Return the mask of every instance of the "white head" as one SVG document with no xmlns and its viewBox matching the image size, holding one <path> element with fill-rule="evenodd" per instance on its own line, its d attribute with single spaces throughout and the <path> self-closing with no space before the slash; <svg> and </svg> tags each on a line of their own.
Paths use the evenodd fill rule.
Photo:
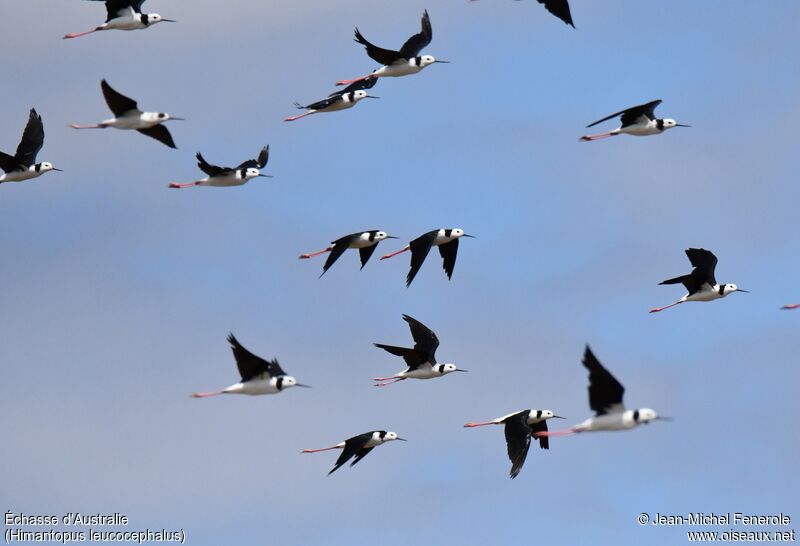
<svg viewBox="0 0 800 546">
<path fill-rule="evenodd" d="M 150 25 L 162 22 L 177 22 L 174 20 L 164 18 L 159 14 L 155 13 L 147 14 L 147 25 Z"/>
<path fill-rule="evenodd" d="M 244 174 L 244 178 L 248 180 L 254 178 L 255 178 L 260 176 L 260 171 L 256 168 L 251 167 L 246 169 Z"/>
<path fill-rule="evenodd" d="M 401 438 L 396 433 L 388 430 L 382 438 L 383 442 L 398 440 L 402 441 L 406 441 L 405 439 Z"/>
<path fill-rule="evenodd" d="M 51 163 L 47 162 L 43 162 L 36 165 L 35 167 L 38 172 L 41 173 L 52 171 L 56 171 L 63 172 L 62 170 L 54 167 Z"/>
<path fill-rule="evenodd" d="M 453 228 L 450 233 L 450 238 L 454 239 L 462 237 L 465 237 L 474 238 L 474 236 L 466 234 L 462 229 L 458 228 Z"/>
<path fill-rule="evenodd" d="M 748 291 L 740 289 L 734 284 L 724 284 L 722 288 L 721 296 L 723 297 L 728 295 L 734 292 L 741 292 L 748 293 Z"/>
<path fill-rule="evenodd" d="M 430 55 L 424 55 L 417 58 L 417 64 L 420 68 L 424 68 L 432 64 L 437 63 L 449 63 L 449 61 L 438 60 L 434 57 Z"/>
<path fill-rule="evenodd" d="M 544 420 L 554 418 L 564 419 L 564 417 L 559 416 L 555 415 L 552 411 L 548 410 L 541 410 L 541 415 L 539 418 Z"/>
<path fill-rule="evenodd" d="M 654 420 L 671 420 L 670 418 L 658 416 L 655 410 L 648 408 L 642 408 L 633 411 L 633 419 L 636 424 L 646 424 Z"/>
<path fill-rule="evenodd" d="M 152 114 L 153 121 L 158 121 L 156 122 L 162 123 L 171 120 L 183 120 L 185 119 L 173 116 L 168 113 L 162 112 Z"/>
<path fill-rule="evenodd" d="M 385 232 L 383 231 L 377 231 L 379 232 L 375 233 L 374 238 L 377 241 L 384 240 L 388 238 L 395 238 L 390 236 Z"/>
<path fill-rule="evenodd" d="M 454 372 L 467 372 L 467 370 L 457 368 L 456 364 L 449 363 L 445 364 L 438 364 L 434 367 L 440 374 L 445 375 Z"/>
<path fill-rule="evenodd" d="M 287 388 L 294 387 L 299 387 L 310 388 L 310 386 L 297 382 L 295 378 L 287 375 L 283 375 L 276 378 L 274 378 L 277 387 L 279 391 Z"/>
<path fill-rule="evenodd" d="M 676 120 L 670 118 L 666 118 L 662 120 L 663 122 L 663 129 L 667 129 L 675 127 L 691 127 L 690 125 L 686 125 L 677 123 Z"/>
</svg>

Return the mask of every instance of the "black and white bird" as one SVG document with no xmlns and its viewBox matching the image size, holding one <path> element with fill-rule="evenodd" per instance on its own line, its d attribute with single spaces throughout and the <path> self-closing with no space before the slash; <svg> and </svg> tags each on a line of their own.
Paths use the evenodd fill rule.
<svg viewBox="0 0 800 546">
<path fill-rule="evenodd" d="M 362 270 L 376 249 L 379 242 L 388 239 L 396 239 L 397 237 L 388 235 L 385 231 L 375 230 L 369 230 L 371 231 L 359 232 L 347 235 L 331 242 L 330 246 L 325 249 L 315 252 L 300 255 L 298 259 L 308 259 L 329 252 L 330 254 L 325 262 L 321 276 L 336 262 L 347 249 L 359 249 Z"/>
<path fill-rule="evenodd" d="M 260 358 L 243 347 L 231 332 L 228 338 L 241 377 L 241 381 L 221 390 L 216 391 L 195 393 L 190 396 L 197 398 L 202 398 L 224 394 L 240 394 L 253 395 L 276 394 L 285 389 L 295 386 L 309 388 L 309 386 L 297 382 L 295 378 L 286 374 L 276 359 L 269 361 Z"/>
<path fill-rule="evenodd" d="M 124 30 L 126 31 L 144 29 L 161 22 L 177 22 L 173 20 L 164 18 L 160 15 L 155 13 L 149 14 L 141 12 L 141 7 L 145 0 L 98 0 L 105 2 L 107 13 L 107 18 L 105 23 L 91 30 L 84 32 L 67 34 L 62 38 L 69 39 L 87 35 L 97 31 L 114 30 Z"/>
<path fill-rule="evenodd" d="M 441 364 L 436 361 L 435 353 L 439 345 L 439 339 L 433 331 L 415 319 L 407 315 L 401 316 L 408 324 L 415 343 L 413 348 L 407 348 L 375 343 L 374 345 L 394 355 L 402 357 L 408 367 L 407 369 L 390 377 L 381 377 L 372 379 L 379 382 L 374 386 L 383 387 L 409 378 L 416 379 L 428 379 L 440 377 L 453 372 L 466 372 L 467 370 L 457 368 L 453 363 Z"/>
<path fill-rule="evenodd" d="M 666 306 L 651 309 L 650 313 L 659 312 L 682 303 L 697 301 L 705 302 L 720 299 L 734 292 L 749 292 L 739 288 L 734 284 L 718 284 L 715 278 L 715 268 L 717 264 L 717 257 L 710 251 L 703 249 L 692 248 L 684 250 L 694 268 L 689 274 L 662 281 L 659 285 L 675 284 L 682 283 L 689 292 L 679 300 Z"/>
<path fill-rule="evenodd" d="M 45 135 L 41 116 L 32 108 L 29 113 L 29 118 L 16 152 L 13 156 L 0 151 L 0 167 L 5 173 L 0 178 L 0 183 L 7 182 L 18 182 L 38 177 L 48 171 L 61 171 L 48 162 L 36 163 L 37 156 L 43 145 Z"/>
<path fill-rule="evenodd" d="M 135 130 L 145 135 L 155 139 L 171 148 L 177 148 L 168 129 L 161 124 L 170 120 L 183 120 L 183 118 L 175 117 L 163 112 L 143 112 L 139 110 L 137 102 L 117 92 L 103 79 L 100 84 L 106 102 L 115 117 L 94 125 L 87 125 L 71 124 L 70 127 L 77 129 L 102 129 L 110 127 L 125 130 Z"/>
<path fill-rule="evenodd" d="M 198 166 L 208 177 L 188 183 L 170 183 L 168 188 L 182 188 L 198 186 L 228 187 L 233 186 L 240 186 L 257 177 L 271 177 L 260 172 L 267 164 L 269 157 L 269 145 L 262 148 L 257 159 L 250 159 L 235 167 L 222 167 L 209 164 L 198 151 L 196 155 Z"/>
<path fill-rule="evenodd" d="M 451 279 L 455 265 L 459 243 L 459 238 L 464 237 L 474 238 L 474 236 L 465 234 L 463 230 L 458 228 L 443 228 L 428 232 L 412 241 L 405 247 L 395 252 L 382 256 L 381 260 L 387 259 L 410 250 L 411 256 L 410 269 L 406 281 L 406 287 L 411 284 L 421 267 L 432 247 L 437 246 L 443 261 L 443 268 L 447 275 L 448 279 Z"/>
<path fill-rule="evenodd" d="M 377 81 L 377 78 L 368 78 L 356 82 L 341 90 L 331 93 L 327 98 L 305 106 L 295 102 L 295 106 L 301 110 L 307 110 L 302 114 L 287 118 L 283 121 L 293 121 L 317 113 L 322 113 L 338 111 L 350 108 L 354 106 L 360 101 L 365 98 L 379 99 L 380 97 L 369 95 L 366 90 L 372 88 Z"/>
<path fill-rule="evenodd" d="M 348 85 L 369 78 L 392 77 L 399 77 L 418 73 L 426 67 L 435 63 L 448 63 L 449 61 L 438 60 L 430 55 L 419 55 L 422 49 L 428 46 L 432 39 L 432 29 L 427 9 L 423 14 L 421 20 L 421 31 L 408 39 L 398 51 L 381 48 L 367 41 L 356 27 L 355 32 L 355 41 L 363 45 L 367 52 L 368 56 L 383 66 L 375 70 L 370 74 L 355 79 L 338 81 L 336 85 Z"/>
<path fill-rule="evenodd" d="M 661 104 L 662 100 L 656 100 L 649 103 L 629 108 L 608 116 L 587 126 L 587 128 L 619 116 L 621 120 L 621 126 L 609 132 L 600 134 L 581 136 L 580 141 L 592 141 L 623 134 L 638 136 L 646 136 L 660 134 L 668 129 L 676 127 L 692 127 L 688 125 L 680 124 L 673 119 L 668 118 L 662 119 L 656 117 L 654 111 L 657 106 Z"/>
<path fill-rule="evenodd" d="M 569 5 L 568 0 L 538 0 L 538 3 L 542 4 L 550 13 L 560 19 L 565 23 L 575 28 L 572 18 Z M 469 0 L 474 1 L 476 0 Z"/>
<path fill-rule="evenodd" d="M 524 465 L 532 438 L 534 443 L 538 438 L 540 449 L 549 449 L 549 441 L 547 436 L 536 437 L 535 432 L 548 432 L 547 420 L 552 418 L 565 419 L 549 410 L 529 409 L 509 414 L 487 422 L 468 422 L 463 426 L 469 428 L 490 425 L 504 424 L 508 456 L 512 464 L 509 475 L 513 479 L 518 475 Z"/>
<path fill-rule="evenodd" d="M 670 418 L 659 416 L 654 409 L 642 408 L 634 410 L 627 410 L 623 403 L 624 387 L 601 365 L 587 344 L 582 363 L 589 372 L 589 385 L 588 390 L 590 407 L 596 415 L 567 430 L 549 432 L 545 431 L 533 433 L 538 437 L 557 436 L 590 431 L 614 431 L 631 429 L 654 420 L 671 420 Z"/>
<path fill-rule="evenodd" d="M 352 458 L 354 458 L 350 465 L 353 466 L 366 456 L 374 448 L 387 442 L 396 440 L 407 441 L 399 437 L 395 432 L 379 430 L 364 433 L 350 438 L 333 446 L 319 449 L 304 449 L 301 453 L 313 453 L 330 450 L 339 449 L 343 449 L 343 451 L 337 460 L 335 465 L 328 475 L 330 475 Z"/>
</svg>

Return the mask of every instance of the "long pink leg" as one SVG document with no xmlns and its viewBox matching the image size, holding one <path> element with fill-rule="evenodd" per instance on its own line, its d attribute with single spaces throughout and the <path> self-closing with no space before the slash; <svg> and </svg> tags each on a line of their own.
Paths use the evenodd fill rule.
<svg viewBox="0 0 800 546">
<path fill-rule="evenodd" d="M 795 309 L 800 308 L 800 304 L 789 304 L 782 306 L 781 309 L 787 310 L 791 310 Z"/>
<path fill-rule="evenodd" d="M 488 425 L 498 424 L 500 424 L 493 421 L 488 421 L 490 422 L 479 422 L 481 423 L 470 422 L 465 424 L 464 427 L 470 428 Z"/>
<path fill-rule="evenodd" d="M 384 255 L 379 259 L 383 260 L 392 257 L 407 251 L 410 250 L 410 246 L 407 246 L 402 249 L 392 253 Z"/>
<path fill-rule="evenodd" d="M 306 254 L 299 255 L 299 259 L 307 259 L 329 252 L 334 248 L 332 246 L 323 250 Z"/>
<path fill-rule="evenodd" d="M 183 183 L 183 184 L 174 182 L 169 184 L 168 187 L 171 188 L 183 188 L 196 186 L 200 185 L 200 181 L 194 181 L 196 182 L 187 183 Z"/>
<path fill-rule="evenodd" d="M 305 449 L 300 452 L 302 453 L 314 453 L 319 452 L 336 449 L 340 449 L 344 446 L 338 444 L 337 445 L 325 448 L 315 449 Z"/>
<path fill-rule="evenodd" d="M 287 118 L 283 121 L 294 121 L 315 113 L 317 111 L 310 111 L 299 115 Z"/>
<path fill-rule="evenodd" d="M 619 133 L 605 133 L 603 134 L 591 135 L 587 135 L 580 137 L 580 141 L 586 142 L 591 141 L 598 140 L 611 137 L 616 135 Z"/>
<path fill-rule="evenodd" d="M 68 126 L 74 129 L 100 129 L 105 128 L 105 126 L 100 124 L 94 125 L 85 125 L 75 124 L 71 124 Z"/>
<path fill-rule="evenodd" d="M 344 85 L 348 85 L 356 82 L 365 80 L 371 77 L 373 75 L 369 74 L 355 79 L 345 80 L 340 80 L 336 82 L 336 85 L 339 86 Z"/>
<path fill-rule="evenodd" d="M 554 431 L 545 431 L 533 433 L 535 437 L 543 437 L 541 436 L 552 437 L 564 436 L 577 433 L 578 431 L 574 429 L 564 429 L 566 430 Z"/>
<path fill-rule="evenodd" d="M 649 311 L 651 313 L 661 312 L 662 311 L 669 308 L 677 305 L 683 303 L 682 301 L 678 301 L 663 307 L 654 308 Z"/>
<path fill-rule="evenodd" d="M 375 384 L 376 387 L 384 387 L 407 379 L 406 377 L 402 377 L 398 378 L 377 378 L 373 380 L 379 381 L 383 381 L 385 382 Z"/>
<path fill-rule="evenodd" d="M 194 393 L 190 395 L 193 398 L 202 398 L 214 396 L 223 394 L 224 393 L 221 389 L 220 391 L 207 392 L 203 393 Z"/>
<path fill-rule="evenodd" d="M 87 35 L 97 31 L 101 29 L 96 28 L 85 32 L 77 33 L 71 33 L 64 36 L 63 35 L 63 39 L 70 39 L 79 37 Z"/>
</svg>

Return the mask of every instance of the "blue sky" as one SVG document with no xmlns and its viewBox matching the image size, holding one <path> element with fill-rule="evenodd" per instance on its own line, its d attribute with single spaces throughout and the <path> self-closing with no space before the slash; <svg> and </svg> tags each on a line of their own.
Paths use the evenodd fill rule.
<svg viewBox="0 0 800 546">
<path fill-rule="evenodd" d="M 139 32 L 107 32 L 64 43 L 62 34 L 89 29 L 104 19 L 103 5 L 79 1 L 3 0 L 2 15 L 15 21 L 0 34 L 3 81 L 0 150 L 14 151 L 31 106 L 43 115 L 47 137 L 40 158 L 66 170 L 26 183 L 0 186 L 0 309 L 0 410 L 5 417 L 1 506 L 26 513 L 125 512 L 132 528 L 184 528 L 191 544 L 532 544 L 679 544 L 686 529 L 639 527 L 638 513 L 737 512 L 797 513 L 797 315 L 777 308 L 799 300 L 796 167 L 800 101 L 795 2 L 776 0 L 760 11 L 752 2 L 677 0 L 666 2 L 572 0 L 575 31 L 530 1 L 284 2 L 148 1 L 146 9 L 180 21 Z M 589 415 L 581 357 L 586 342 L 625 387 L 628 407 L 649 406 L 676 419 L 631 431 L 553 439 L 550 451 L 532 450 L 522 474 L 511 482 L 501 428 L 463 430 L 463 423 L 527 408 L 548 408 L 576 423 Z M 381 97 L 344 112 L 284 123 L 295 99 L 306 104 L 328 95 L 337 79 L 357 76 L 375 67 L 351 37 L 355 24 L 378 45 L 400 46 L 428 8 L 435 36 L 427 52 L 452 62 L 411 77 L 382 81 L 370 92 Z M 372 262 L 359 272 L 356 252 L 349 252 L 320 280 L 322 261 L 296 258 L 354 230 L 383 229 L 406 240 L 437 227 L 461 227 L 479 237 L 462 242 L 453 280 L 446 281 L 434 252 L 410 288 L 404 288 L 408 257 Z M 232 384 L 238 376 L 225 338 L 229 330 L 258 355 L 277 356 L 287 371 L 315 388 L 268 397 L 191 400 L 188 393 Z M 442 343 L 437 356 L 472 372 L 374 390 L 368 379 L 400 370 L 397 360 L 372 346 L 372 342 L 407 343 L 406 312 L 436 330 Z M 188 118 L 171 124 L 177 152 L 133 132 L 75 132 L 66 125 L 109 118 L 98 84 L 102 77 L 144 107 Z M 650 316 L 646 310 L 678 299 L 682 290 L 656 283 L 689 270 L 683 248 L 708 247 L 719 256 L 717 278 L 753 291 L 710 304 L 691 304 Z M 657 113 L 694 126 L 658 136 L 578 143 L 585 125 L 612 112 L 658 98 L 664 100 Z M 168 182 L 194 180 L 197 149 L 212 163 L 236 164 L 271 145 L 270 175 L 240 188 L 167 191 Z M 410 441 L 382 446 L 357 466 L 326 477 L 336 454 L 298 454 L 379 427 L 394 430 Z M 400 247 L 397 241 L 380 244 L 381 253 Z"/>
</svg>

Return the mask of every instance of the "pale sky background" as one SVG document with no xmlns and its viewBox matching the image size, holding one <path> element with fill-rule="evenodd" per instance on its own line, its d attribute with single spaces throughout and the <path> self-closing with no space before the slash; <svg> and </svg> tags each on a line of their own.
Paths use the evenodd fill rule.
<svg viewBox="0 0 800 546">
<path fill-rule="evenodd" d="M 566 544 L 683 544 L 687 528 L 643 528 L 635 521 L 639 513 L 786 513 L 798 519 L 798 313 L 779 311 L 780 305 L 800 300 L 797 166 L 800 119 L 799 4 L 792 0 L 571 1 L 576 31 L 551 16 L 533 0 L 283 1 L 149 0 L 145 10 L 179 20 L 143 31 L 101 33 L 65 43 L 61 35 L 91 28 L 105 19 L 102 4 L 69 0 L 2 0 L 0 149 L 14 153 L 31 106 L 43 115 L 47 138 L 39 158 L 65 170 L 22 184 L 0 185 L 0 412 L 3 416 L 1 508 L 25 513 L 122 512 L 130 517 L 129 529 L 183 528 L 190 544 Z M 502 428 L 462 429 L 463 424 L 533 407 L 551 409 L 575 424 L 590 415 L 581 356 L 586 342 L 625 387 L 628 407 L 649 406 L 676 420 L 627 431 L 553 439 L 549 453 L 533 448 L 521 476 L 510 481 Z M 328 95 L 337 79 L 361 75 L 376 66 L 351 38 L 355 24 L 376 44 L 399 48 L 428 8 L 435 37 L 426 52 L 451 61 L 407 78 L 382 81 L 370 92 L 381 97 L 348 111 L 284 123 L 295 99 L 306 104 Z M 371 344 L 410 342 L 402 312 L 434 328 L 441 340 L 438 357 L 472 372 L 374 389 L 369 378 L 401 370 L 400 362 Z M 290 390 L 278 396 L 189 399 L 192 391 L 223 387 L 239 379 L 225 336 L 231 331 L 257 355 L 278 357 L 287 372 L 315 388 Z M 169 124 L 179 151 L 129 131 L 75 132 L 66 125 L 109 118 L 98 84 L 102 77 L 144 107 L 188 118 Z M 753 291 L 710 304 L 689 304 L 652 316 L 646 310 L 681 297 L 681 288 L 656 283 L 691 270 L 682 250 L 691 246 L 710 248 L 719 256 L 717 278 Z M 612 112 L 658 98 L 665 100 L 657 113 L 694 126 L 657 136 L 578 143 L 585 125 Z M 462 242 L 453 280 L 448 283 L 434 251 L 409 290 L 403 286 L 409 258 L 375 259 L 427 230 L 458 226 L 479 237 Z M 271 144 L 270 175 L 239 188 L 169 191 L 166 184 L 198 177 L 193 154 L 200 149 L 211 163 L 235 165 Z M 296 258 L 350 232 L 381 228 L 404 239 L 381 244 L 373 260 L 359 273 L 357 252 L 348 251 L 321 280 L 322 258 L 302 262 Z M 381 447 L 357 465 L 326 477 L 338 454 L 299 454 L 380 427 L 410 439 Z"/>
</svg>

